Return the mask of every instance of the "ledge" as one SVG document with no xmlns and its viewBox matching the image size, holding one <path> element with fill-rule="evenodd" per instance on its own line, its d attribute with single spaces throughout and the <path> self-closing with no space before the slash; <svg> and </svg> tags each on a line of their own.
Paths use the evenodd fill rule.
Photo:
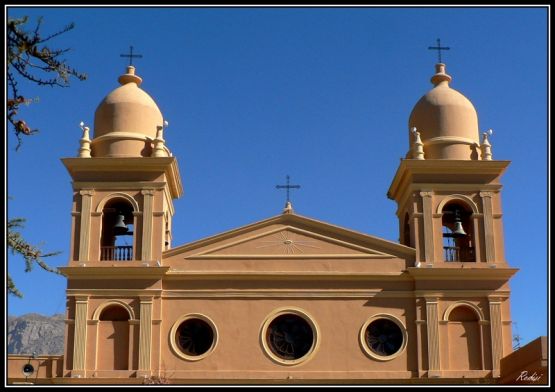
<svg viewBox="0 0 555 392">
<path fill-rule="evenodd" d="M 508 280 L 520 269 L 514 268 L 459 268 L 461 269 L 435 267 L 429 268 L 423 267 L 419 268 L 415 267 L 408 267 L 407 272 L 416 280 L 426 279 L 429 280 Z"/>
<path fill-rule="evenodd" d="M 150 267 L 138 266 L 118 266 L 106 265 L 108 266 L 60 267 L 58 268 L 67 278 L 92 278 L 97 277 L 104 278 L 118 278 L 125 277 L 130 279 L 139 278 L 145 278 L 154 277 L 159 278 L 166 274 L 170 267 L 160 267 L 154 266 Z"/>
</svg>

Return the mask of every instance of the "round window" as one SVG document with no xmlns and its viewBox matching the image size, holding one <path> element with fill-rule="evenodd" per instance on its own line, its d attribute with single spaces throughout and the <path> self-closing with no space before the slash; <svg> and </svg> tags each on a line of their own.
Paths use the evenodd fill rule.
<svg viewBox="0 0 555 392">
<path fill-rule="evenodd" d="M 406 332 L 401 323 L 392 317 L 380 317 L 369 320 L 362 329 L 361 338 L 365 351 L 373 358 L 381 360 L 389 360 L 399 355 L 406 345 Z"/>
<path fill-rule="evenodd" d="M 215 345 L 215 332 L 212 326 L 206 321 L 200 318 L 191 317 L 186 319 L 179 323 L 174 333 L 175 339 L 175 345 L 186 359 L 199 359 L 205 356 Z"/>
<path fill-rule="evenodd" d="M 303 318 L 295 314 L 282 314 L 271 321 L 267 329 L 266 336 L 267 344 L 274 355 L 285 360 L 295 360 L 303 357 L 312 349 L 314 342 L 314 335 L 313 330 L 309 323 Z"/>
</svg>

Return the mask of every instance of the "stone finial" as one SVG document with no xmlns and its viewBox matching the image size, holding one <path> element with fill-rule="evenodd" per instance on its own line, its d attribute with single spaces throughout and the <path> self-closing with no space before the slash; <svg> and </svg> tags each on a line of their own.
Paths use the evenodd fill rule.
<svg viewBox="0 0 555 392">
<path fill-rule="evenodd" d="M 135 75 L 135 67 L 130 65 L 131 66 L 127 66 L 127 73 L 122 75 L 118 78 L 118 82 L 122 85 L 124 85 L 130 83 L 135 83 L 138 87 L 142 82 L 142 78 L 138 77 L 140 76 Z"/>
<path fill-rule="evenodd" d="M 413 159 L 424 160 L 424 155 L 423 144 L 420 137 L 420 133 L 418 132 L 416 127 L 413 127 L 411 130 L 415 137 L 415 139 L 413 143 L 413 148 L 412 146 L 413 153 L 412 155 Z"/>
<path fill-rule="evenodd" d="M 155 139 L 154 140 L 154 148 L 151 154 L 151 157 L 164 157 L 168 156 L 168 153 L 166 152 L 165 145 L 164 146 L 165 141 L 163 138 L 163 130 L 169 126 L 168 122 L 164 121 L 162 126 L 158 126 L 157 129 L 157 134 Z"/>
<path fill-rule="evenodd" d="M 481 159 L 484 160 L 492 160 L 491 144 L 490 144 L 489 140 L 489 136 L 491 136 L 494 130 L 490 129 L 482 134 L 483 138 L 482 142 L 480 146 L 481 152 Z"/>
<path fill-rule="evenodd" d="M 444 81 L 448 83 L 452 80 L 451 76 L 446 73 L 445 70 L 445 64 L 441 63 L 437 63 L 435 66 L 436 72 L 437 73 L 432 76 L 431 81 L 436 87 L 439 83 L 444 82 Z"/>
<path fill-rule="evenodd" d="M 90 145 L 91 141 L 89 137 L 89 127 L 86 127 L 82 121 L 80 124 L 81 129 L 83 130 L 83 134 L 81 139 L 80 140 L 79 157 L 82 158 L 91 158 L 91 150 Z"/>
<path fill-rule="evenodd" d="M 293 213 L 293 209 L 292 204 L 290 201 L 287 201 L 285 207 L 283 211 L 283 214 L 291 214 Z"/>
</svg>

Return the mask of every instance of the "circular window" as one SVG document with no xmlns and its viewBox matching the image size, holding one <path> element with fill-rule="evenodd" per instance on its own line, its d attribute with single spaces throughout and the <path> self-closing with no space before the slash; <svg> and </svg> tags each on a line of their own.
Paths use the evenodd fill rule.
<svg viewBox="0 0 555 392">
<path fill-rule="evenodd" d="M 284 311 L 279 312 L 266 320 L 262 333 L 264 347 L 271 358 L 282 364 L 286 364 L 290 365 L 299 363 L 307 360 L 316 347 L 317 335 L 316 328 L 308 316 L 299 311 L 289 309 Z"/>
<path fill-rule="evenodd" d="M 361 331 L 361 337 L 362 345 L 366 352 L 373 358 L 381 360 L 387 360 L 395 358 L 402 352 L 406 345 L 407 336 L 406 331 L 400 321 L 393 317 L 388 315 L 380 315 L 374 317 L 365 323 Z"/>
<path fill-rule="evenodd" d="M 181 357 L 188 360 L 198 360 L 207 356 L 214 348 L 216 344 L 216 330 L 212 321 L 204 315 L 189 315 L 181 318 L 173 325 L 171 332 L 171 345 L 175 352 Z"/>
</svg>

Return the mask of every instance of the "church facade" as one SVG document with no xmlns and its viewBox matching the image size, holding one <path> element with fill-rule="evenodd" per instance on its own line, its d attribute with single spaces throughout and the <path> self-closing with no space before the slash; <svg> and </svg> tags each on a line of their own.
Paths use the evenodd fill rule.
<svg viewBox="0 0 555 392">
<path fill-rule="evenodd" d="M 487 132 L 480 135 L 476 110 L 468 99 L 448 85 L 452 81 L 441 62 L 431 80 L 434 87 L 417 102 L 409 118 L 408 151 L 391 182 L 387 197 L 396 201 L 400 243 L 393 242 L 299 215 L 289 202 L 278 216 L 184 245 L 172 246 L 173 201 L 184 194 L 177 159 L 165 143 L 163 115 L 153 99 L 140 88 L 142 80 L 131 65 L 118 80 L 121 85 L 104 98 L 96 110 L 92 137 L 84 126 L 78 157 L 61 159 L 72 179 L 73 193 L 70 262 L 61 269 L 67 278 L 65 351 L 59 365 L 58 383 L 258 383 L 410 383 L 495 382 L 500 376 L 500 360 L 512 352 L 509 279 L 518 271 L 507 264 L 504 252 L 500 178 L 510 162 L 493 159 Z"/>
</svg>

